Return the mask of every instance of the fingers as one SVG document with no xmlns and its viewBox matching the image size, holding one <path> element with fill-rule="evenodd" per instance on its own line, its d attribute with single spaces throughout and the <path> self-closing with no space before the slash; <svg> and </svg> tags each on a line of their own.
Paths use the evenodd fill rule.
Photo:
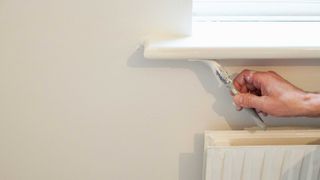
<svg viewBox="0 0 320 180">
<path fill-rule="evenodd" d="M 238 106 L 245 108 L 253 108 L 258 109 L 262 111 L 264 111 L 264 105 L 265 97 L 262 97 L 247 93 L 243 94 L 239 94 L 235 96 L 234 97 L 234 103 Z"/>
<path fill-rule="evenodd" d="M 235 77 L 233 82 L 235 87 L 239 92 L 244 93 L 250 92 L 256 94 L 260 94 L 256 91 L 260 91 L 260 83 L 258 83 L 254 82 L 260 79 L 256 77 L 261 75 L 262 72 L 258 72 L 250 70 L 243 70 L 242 72 Z"/>
<path fill-rule="evenodd" d="M 253 104 L 252 106 L 254 106 L 249 108 L 255 108 L 257 113 L 264 115 L 262 116 L 267 116 L 269 115 L 256 107 L 260 106 L 262 105 L 257 105 Z M 237 112 L 238 111 L 241 111 L 243 108 L 239 105 L 238 105 L 235 103 L 237 102 L 233 103 L 236 107 Z M 253 100 L 255 99 L 251 100 L 251 101 L 255 101 Z M 247 96 L 250 97 L 251 97 L 251 96 Z M 262 97 L 257 97 L 260 98 Z M 238 94 L 237 96 L 239 96 Z M 251 95 L 253 96 L 255 95 Z"/>
<path fill-rule="evenodd" d="M 259 90 L 254 87 L 253 82 L 253 76 L 255 72 L 256 71 L 247 70 L 243 70 L 240 74 L 236 76 L 233 82 L 236 89 L 241 93 L 252 93 L 256 95 L 260 95 L 261 94 Z M 238 104 L 235 100 L 236 109 L 239 111 L 243 109 L 241 108 L 246 106 L 241 106 L 239 102 Z"/>
<path fill-rule="evenodd" d="M 262 113 L 262 115 L 266 116 L 272 112 L 273 106 L 269 106 L 272 104 L 272 97 L 269 95 L 273 92 L 268 90 L 271 88 L 276 86 L 276 83 L 282 78 L 278 74 L 272 71 L 264 72 L 259 72 L 248 70 L 244 70 L 234 78 L 234 86 L 240 93 L 234 97 L 234 102 L 237 107 L 237 110 L 241 110 L 243 108 L 252 108 L 256 109 L 258 113 Z"/>
<path fill-rule="evenodd" d="M 248 83 L 248 79 L 249 81 L 253 78 L 250 77 L 253 75 L 253 71 L 248 70 L 244 70 L 234 78 L 234 85 L 237 90 L 242 93 L 246 93 L 248 91 L 247 84 L 253 84 L 249 82 Z M 248 86 L 250 90 L 253 87 Z"/>
<path fill-rule="evenodd" d="M 245 93 L 250 92 L 258 95 L 259 93 L 260 95 L 260 89 L 262 88 L 263 84 L 266 84 L 270 75 L 276 76 L 277 74 L 274 72 L 273 71 L 269 72 L 260 72 L 249 70 L 244 70 L 234 78 L 234 85 L 237 90 L 242 93 Z"/>
</svg>

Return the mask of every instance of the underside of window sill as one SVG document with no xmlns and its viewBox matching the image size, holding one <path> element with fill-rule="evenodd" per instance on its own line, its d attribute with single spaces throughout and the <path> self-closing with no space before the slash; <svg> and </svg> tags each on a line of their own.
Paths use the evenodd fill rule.
<svg viewBox="0 0 320 180">
<path fill-rule="evenodd" d="M 187 37 L 150 37 L 145 42 L 145 46 L 144 57 L 151 59 L 307 59 L 320 59 L 320 22 L 303 22 L 299 23 L 281 22 L 194 22 L 193 25 L 192 35 Z"/>
</svg>

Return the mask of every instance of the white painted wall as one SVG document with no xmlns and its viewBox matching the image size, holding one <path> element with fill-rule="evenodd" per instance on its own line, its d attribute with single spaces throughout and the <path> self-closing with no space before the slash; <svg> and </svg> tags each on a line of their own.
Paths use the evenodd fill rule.
<svg viewBox="0 0 320 180">
<path fill-rule="evenodd" d="M 1 0 L 0 5 L 0 179 L 9 180 L 68 180 L 72 179 L 83 180 L 93 179 L 98 180 L 195 180 L 201 178 L 202 153 L 202 132 L 208 129 L 237 129 L 252 125 L 246 115 L 235 111 L 231 104 L 231 99 L 224 89 L 217 87 L 217 81 L 211 74 L 209 69 L 200 63 L 190 62 L 153 61 L 142 58 L 142 49 L 138 46 L 144 36 L 153 32 L 182 33 L 188 30 L 187 12 L 190 4 L 181 0 L 140 0 L 136 1 L 126 0 L 113 1 L 107 0 L 49 0 L 45 1 L 37 0 Z M 319 90 L 320 69 L 318 61 L 288 61 L 280 65 L 274 61 L 271 66 L 251 66 L 255 69 L 274 69 L 299 86 L 312 91 Z M 316 125 L 320 123 L 320 119 L 281 119 L 267 118 L 268 124 L 279 125 Z M 228 69 L 234 72 L 240 71 L 246 62 L 228 62 Z"/>
</svg>

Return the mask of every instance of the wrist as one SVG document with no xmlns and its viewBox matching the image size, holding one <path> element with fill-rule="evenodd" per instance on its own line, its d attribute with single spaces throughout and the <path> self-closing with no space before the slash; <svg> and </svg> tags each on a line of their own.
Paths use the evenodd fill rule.
<svg viewBox="0 0 320 180">
<path fill-rule="evenodd" d="M 302 102 L 303 108 L 303 112 L 302 116 L 311 117 L 319 117 L 320 115 L 320 94 L 316 93 L 305 92 L 305 95 L 304 93 Z"/>
</svg>

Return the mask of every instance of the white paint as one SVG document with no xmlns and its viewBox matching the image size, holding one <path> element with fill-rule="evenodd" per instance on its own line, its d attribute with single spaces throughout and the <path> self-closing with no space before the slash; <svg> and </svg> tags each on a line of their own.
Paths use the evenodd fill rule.
<svg viewBox="0 0 320 180">
<path fill-rule="evenodd" d="M 312 17 L 320 15 L 320 5 L 319 1 L 285 1 L 287 0 L 279 1 L 261 1 L 257 0 L 247 1 L 238 1 L 230 0 L 232 1 L 224 0 L 225 1 L 217 0 L 210 0 L 204 1 L 198 0 L 194 0 L 193 13 L 194 16 L 239 16 L 247 16 L 255 17 L 256 20 L 259 20 L 258 16 L 275 16 L 282 17 L 282 20 L 287 20 L 286 16 L 292 19 L 298 16 L 308 16 Z"/>
<path fill-rule="evenodd" d="M 155 31 L 179 32 L 185 29 L 181 20 L 180 8 L 184 9 L 183 1 L 173 0 L 143 0 L 137 1 L 127 0 L 115 1 L 49 0 L 45 1 L 35 0 L 24 1 L 12 0 L 1 0 L 0 5 L 0 143 L 0 179 L 21 180 L 47 180 L 51 179 L 68 180 L 72 179 L 83 180 L 150 180 L 191 180 L 200 179 L 202 168 L 202 132 L 209 129 L 238 129 L 252 125 L 251 120 L 242 113 L 236 112 L 232 106 L 228 92 L 217 86 L 217 82 L 205 65 L 196 62 L 149 60 L 143 58 L 143 49 L 135 49 L 145 36 Z M 317 61 L 308 61 L 304 63 L 289 61 L 290 65 L 286 66 L 275 63 L 271 66 L 250 66 L 255 69 L 274 69 L 302 88 L 315 91 L 320 89 L 319 83 L 320 73 Z M 268 118 L 267 123 L 272 125 L 319 125 L 319 119 L 306 119 L 299 121 L 295 119 L 279 119 Z M 244 61 L 236 66 L 229 64 L 227 68 L 230 72 L 239 72 L 248 62 Z"/>
<path fill-rule="evenodd" d="M 145 44 L 145 57 L 153 59 L 293 59 L 310 58 L 308 59 L 320 58 L 320 35 L 319 37 L 320 26 L 320 22 L 286 22 L 288 23 L 280 22 L 219 22 L 215 23 L 211 22 L 194 22 L 192 35 L 184 37 L 169 37 L 164 38 L 154 37 L 150 37 Z"/>
</svg>

